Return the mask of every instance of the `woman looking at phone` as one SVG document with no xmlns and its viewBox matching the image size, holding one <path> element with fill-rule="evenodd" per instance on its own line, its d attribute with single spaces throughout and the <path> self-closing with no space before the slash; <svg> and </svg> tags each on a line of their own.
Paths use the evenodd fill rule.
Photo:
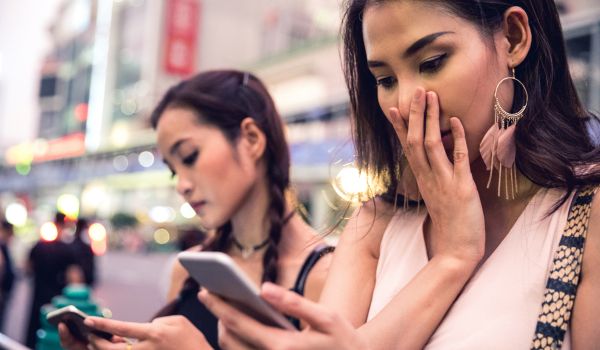
<svg viewBox="0 0 600 350">
<path fill-rule="evenodd" d="M 312 254 L 321 255 L 329 250 L 323 250 L 323 242 L 295 211 L 286 197 L 290 184 L 290 156 L 284 133 L 284 126 L 271 97 L 262 82 L 250 73 L 231 70 L 220 70 L 201 73 L 180 83 L 168 90 L 153 112 L 151 119 L 157 133 L 158 149 L 177 182 L 176 191 L 194 208 L 204 228 L 218 232 L 213 240 L 204 249 L 224 252 L 229 255 L 256 285 L 268 281 L 294 290 L 312 300 L 317 301 L 327 273 L 329 262 L 328 255 L 317 261 L 315 266 L 303 266 Z M 186 318 L 169 315 L 144 324 L 102 320 L 104 329 L 119 336 L 138 338 L 139 342 L 134 347 L 185 348 L 173 341 L 163 345 L 165 338 L 159 335 L 174 327 L 183 333 L 175 339 L 196 348 L 209 345 Z M 183 290 L 174 308 L 175 312 L 203 321 L 196 325 L 213 347 L 217 347 L 217 320 L 208 316 L 197 299 L 198 286 L 189 281 L 185 284 L 193 290 Z M 61 340 L 66 348 L 73 349 L 84 344 L 74 342 L 64 327 L 60 327 Z M 91 341 L 92 346 L 100 349 L 124 346 L 96 338 Z"/>
<path fill-rule="evenodd" d="M 600 183 L 600 150 L 587 133 L 586 124 L 594 119 L 579 101 L 569 72 L 557 9 L 553 0 L 410 1 L 406 0 L 349 0 L 346 5 L 343 27 L 345 72 L 350 94 L 358 164 L 363 171 L 386 180 L 387 195 L 363 206 L 346 227 L 337 248 L 320 306 L 271 285 L 264 286 L 262 296 L 282 311 L 306 320 L 312 326 L 300 334 L 265 327 L 214 296 L 201 291 L 201 298 L 223 323 L 222 341 L 234 348 L 246 343 L 259 348 L 486 349 L 597 348 L 600 338 L 595 319 L 600 312 L 600 200 L 592 188 Z M 423 204 L 403 209 L 403 197 Z"/>
</svg>

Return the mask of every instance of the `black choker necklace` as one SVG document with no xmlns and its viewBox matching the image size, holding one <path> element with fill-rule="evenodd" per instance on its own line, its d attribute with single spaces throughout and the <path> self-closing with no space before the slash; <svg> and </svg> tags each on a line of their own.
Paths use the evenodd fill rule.
<svg viewBox="0 0 600 350">
<path fill-rule="evenodd" d="M 231 234 L 233 244 L 240 250 L 243 259 L 247 259 L 256 252 L 260 250 L 268 245 L 270 241 L 270 237 L 269 236 L 263 241 L 256 245 L 247 247 L 242 244 L 242 243 L 238 241 L 234 234 Z M 294 210 L 284 218 L 282 227 L 286 225 L 294 214 L 296 212 Z"/>
<path fill-rule="evenodd" d="M 268 237 L 262 242 L 256 245 L 248 247 L 240 243 L 235 236 L 236 235 L 232 235 L 232 239 L 233 243 L 240 251 L 243 259 L 247 259 L 248 258 L 257 251 L 267 246 L 270 240 L 270 237 Z"/>
</svg>

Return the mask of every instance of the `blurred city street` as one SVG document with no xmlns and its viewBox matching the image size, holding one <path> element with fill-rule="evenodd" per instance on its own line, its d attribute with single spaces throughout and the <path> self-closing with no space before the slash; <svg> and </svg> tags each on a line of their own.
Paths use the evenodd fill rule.
<svg viewBox="0 0 600 350">
<path fill-rule="evenodd" d="M 169 272 L 174 256 L 162 253 L 146 254 L 119 252 L 110 252 L 98 259 L 99 282 L 93 297 L 102 307 L 109 308 L 112 312 L 113 318 L 121 320 L 142 322 L 149 321 L 155 312 L 164 305 Z M 30 302 L 30 291 L 29 280 L 23 278 L 16 286 L 10 309 L 8 310 L 6 326 L 3 333 L 11 338 L 22 342 L 29 313 Z"/>
</svg>

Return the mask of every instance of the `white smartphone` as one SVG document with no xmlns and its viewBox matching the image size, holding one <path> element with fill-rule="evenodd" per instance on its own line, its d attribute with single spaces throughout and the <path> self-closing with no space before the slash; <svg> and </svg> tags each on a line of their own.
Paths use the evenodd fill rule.
<svg viewBox="0 0 600 350">
<path fill-rule="evenodd" d="M 243 272 L 228 255 L 220 252 L 182 252 L 177 255 L 180 262 L 197 282 L 212 293 L 219 295 L 237 307 L 250 316 L 264 324 L 290 330 L 296 330 L 292 323 L 282 314 L 260 297 L 258 288 Z"/>
<path fill-rule="evenodd" d="M 88 337 L 90 333 L 105 339 L 110 340 L 112 339 L 113 335 L 107 332 L 106 332 L 91 328 L 84 324 L 84 319 L 89 316 L 73 305 L 69 305 L 50 312 L 46 315 L 47 321 L 51 324 L 58 326 L 58 324 L 62 322 L 66 325 L 73 337 L 85 343 L 88 343 Z"/>
</svg>

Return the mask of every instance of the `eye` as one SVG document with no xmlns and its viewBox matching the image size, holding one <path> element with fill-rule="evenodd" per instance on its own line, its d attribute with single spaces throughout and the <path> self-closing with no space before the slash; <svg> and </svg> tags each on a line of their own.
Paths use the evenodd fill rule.
<svg viewBox="0 0 600 350">
<path fill-rule="evenodd" d="M 434 73 L 440 70 L 443 64 L 447 58 L 447 54 L 443 54 L 436 56 L 425 61 L 420 64 L 419 68 L 419 72 L 422 73 Z"/>
<path fill-rule="evenodd" d="M 195 151 L 189 154 L 189 155 L 182 158 L 182 163 L 187 166 L 192 166 L 195 162 L 198 156 L 198 151 Z"/>
<path fill-rule="evenodd" d="M 396 82 L 396 80 L 394 77 L 388 76 L 387 77 L 377 78 L 376 81 L 376 85 L 382 87 L 382 88 L 387 90 L 392 88 Z"/>
</svg>

